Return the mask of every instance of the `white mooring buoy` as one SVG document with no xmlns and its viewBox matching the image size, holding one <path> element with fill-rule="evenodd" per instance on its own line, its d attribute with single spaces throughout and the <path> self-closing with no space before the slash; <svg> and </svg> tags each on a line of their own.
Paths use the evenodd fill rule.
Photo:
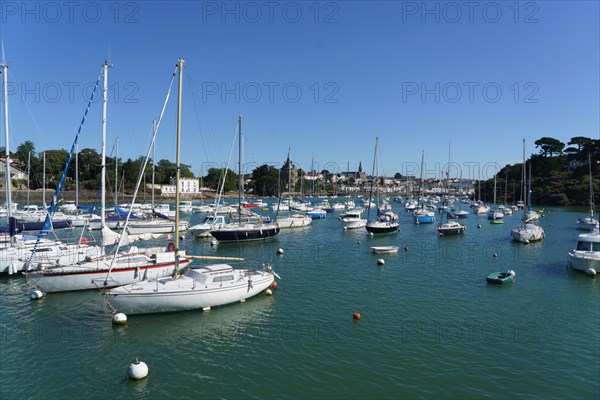
<svg viewBox="0 0 600 400">
<path fill-rule="evenodd" d="M 383 266 L 385 264 L 385 260 L 383 259 L 378 259 L 377 262 L 378 265 Z"/>
<path fill-rule="evenodd" d="M 43 292 L 39 290 L 34 290 L 29 294 L 30 300 L 38 300 L 43 298 Z"/>
<path fill-rule="evenodd" d="M 589 268 L 585 270 L 585 272 L 588 276 L 593 277 L 597 276 L 596 275 L 596 272 L 594 268 Z"/>
<path fill-rule="evenodd" d="M 123 313 L 116 313 L 112 318 L 112 324 L 115 325 L 123 325 L 127 323 L 127 316 Z"/>
<path fill-rule="evenodd" d="M 137 357 L 135 362 L 130 364 L 127 374 L 129 379 L 136 380 L 140 380 L 146 378 L 148 374 L 148 366 L 142 361 L 138 361 Z"/>
<path fill-rule="evenodd" d="M 278 248 L 277 253 L 278 255 L 282 255 L 284 254 L 284 250 L 282 248 Z"/>
</svg>

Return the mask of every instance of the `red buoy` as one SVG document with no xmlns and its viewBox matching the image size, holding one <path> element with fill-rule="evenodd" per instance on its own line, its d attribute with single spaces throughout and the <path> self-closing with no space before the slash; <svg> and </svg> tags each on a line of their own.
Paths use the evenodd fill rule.
<svg viewBox="0 0 600 400">
<path fill-rule="evenodd" d="M 353 315 L 353 319 L 356 320 L 360 320 L 361 316 L 360 313 L 356 312 Z"/>
<path fill-rule="evenodd" d="M 277 286 L 277 282 L 275 281 L 273 281 L 271 285 L 271 288 L 275 289 Z"/>
</svg>

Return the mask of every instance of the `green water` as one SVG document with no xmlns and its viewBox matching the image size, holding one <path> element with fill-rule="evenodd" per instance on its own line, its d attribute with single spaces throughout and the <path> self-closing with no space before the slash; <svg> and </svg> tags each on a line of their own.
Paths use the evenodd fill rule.
<svg viewBox="0 0 600 400">
<path fill-rule="evenodd" d="M 462 221 L 469 227 L 463 236 L 438 238 L 434 225 L 413 225 L 409 214 L 400 212 L 401 231 L 397 235 L 369 238 L 365 230 L 343 231 L 335 213 L 300 230 L 286 230 L 269 242 L 210 246 L 210 240 L 186 239 L 190 253 L 239 256 L 273 262 L 274 268 L 282 277 L 272 297 L 261 295 L 244 303 L 218 308 L 211 311 L 130 317 L 126 327 L 113 327 L 99 292 L 52 294 L 37 302 L 28 300 L 29 287 L 23 277 L 0 277 L 0 399 L 125 398 L 258 398 L 358 398 L 555 398 L 592 399 L 600 397 L 600 281 L 566 268 L 566 253 L 576 242 L 575 220 L 581 213 L 552 208 L 540 222 L 547 234 L 544 242 L 524 245 L 511 242 L 508 235 L 520 216 L 508 216 L 502 225 L 491 225 L 486 218 L 473 215 Z M 149 365 L 149 378 L 136 382 L 126 380 L 127 366 L 138 357 Z M 489 273 L 511 268 L 517 272 L 514 284 L 489 286 L 484 279 Z M 368 248 L 393 244 L 402 247 L 397 255 L 372 255 Z M 385 267 L 377 266 L 377 258 L 385 258 Z M 351 319 L 354 312 L 362 314 L 359 322 Z M 284 256 L 275 255 L 279 246 L 285 250 Z M 192 224 L 201 217 L 193 214 Z"/>
</svg>

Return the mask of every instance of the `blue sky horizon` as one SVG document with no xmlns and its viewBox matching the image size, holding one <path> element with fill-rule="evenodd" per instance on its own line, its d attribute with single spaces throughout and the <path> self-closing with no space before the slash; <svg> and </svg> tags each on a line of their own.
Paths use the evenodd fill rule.
<svg viewBox="0 0 600 400">
<path fill-rule="evenodd" d="M 153 119 L 158 116 L 178 57 L 185 58 L 183 94 L 182 159 L 198 176 L 210 166 L 226 164 L 235 137 L 238 115 L 243 115 L 245 169 L 264 164 L 281 166 L 291 146 L 293 161 L 303 168 L 336 171 L 356 170 L 361 161 L 364 171 L 371 172 L 376 136 L 380 141 L 380 170 L 387 174 L 416 174 L 424 151 L 428 177 L 438 173 L 450 159 L 461 166 L 463 178 L 476 179 L 480 168 L 484 178 L 496 168 L 522 161 L 522 138 L 527 141 L 527 154 L 536 153 L 534 141 L 546 135 L 567 143 L 575 135 L 600 139 L 600 3 L 593 1 L 456 2 L 268 1 L 208 1 L 40 2 L 2 1 L 0 33 L 9 70 L 10 150 L 27 140 L 33 141 L 37 151 L 71 147 L 92 87 L 106 58 L 110 60 L 107 147 L 109 154 L 118 136 L 120 158 L 136 158 L 147 153 Z M 156 159 L 175 160 L 176 90 L 175 86 L 157 138 Z M 100 150 L 101 102 L 93 103 L 79 146 Z M 4 129 L 0 142 L 4 146 Z"/>
</svg>

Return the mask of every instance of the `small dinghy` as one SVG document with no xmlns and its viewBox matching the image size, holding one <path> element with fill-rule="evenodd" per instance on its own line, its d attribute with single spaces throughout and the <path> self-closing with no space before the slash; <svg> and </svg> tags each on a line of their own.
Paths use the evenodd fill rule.
<svg viewBox="0 0 600 400">
<path fill-rule="evenodd" d="M 506 272 L 495 272 L 491 274 L 486 277 L 486 281 L 489 283 L 502 284 L 509 283 L 513 281 L 515 276 L 515 272 L 510 269 Z"/>
<path fill-rule="evenodd" d="M 374 246 L 376 247 L 371 247 L 372 252 L 375 254 L 393 254 L 398 252 L 399 247 L 395 246 Z"/>
</svg>

